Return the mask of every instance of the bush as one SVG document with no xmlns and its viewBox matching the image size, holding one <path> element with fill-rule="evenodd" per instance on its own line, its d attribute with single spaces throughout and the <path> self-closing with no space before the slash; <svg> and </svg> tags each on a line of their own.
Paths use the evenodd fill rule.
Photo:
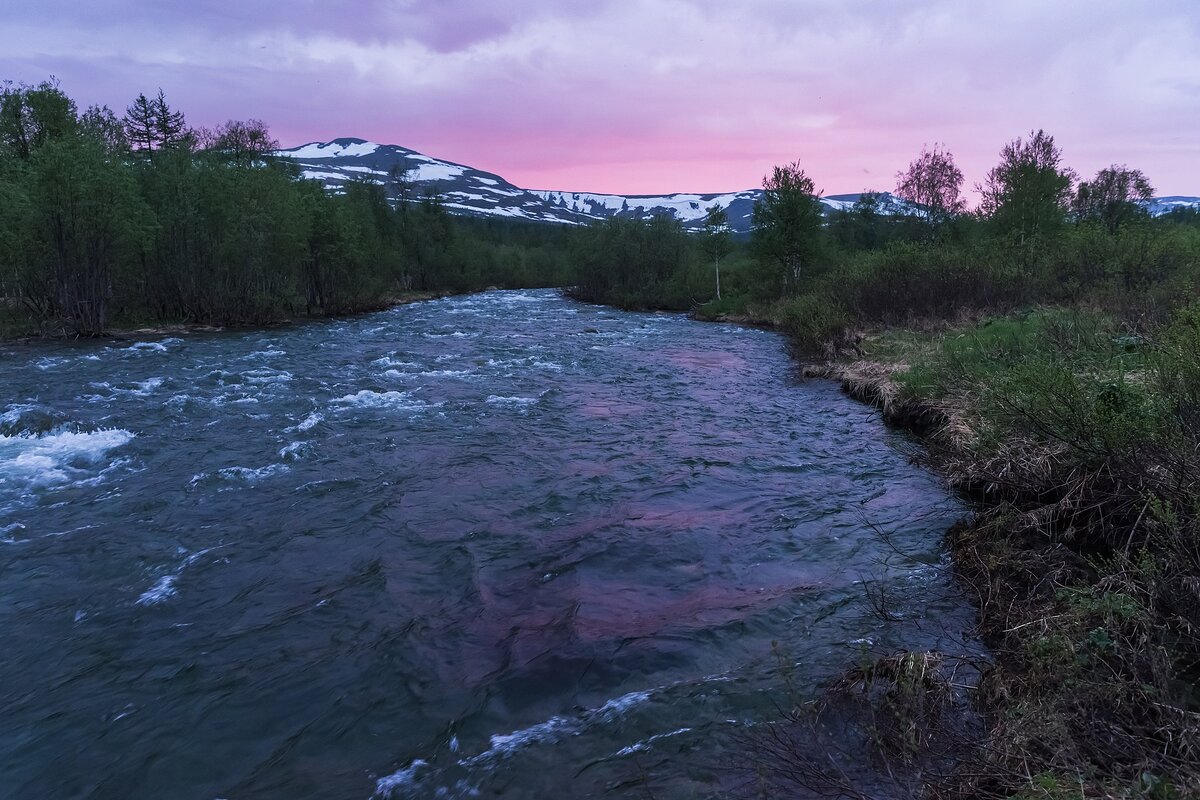
<svg viewBox="0 0 1200 800">
<path fill-rule="evenodd" d="M 790 336 L 799 347 L 806 350 L 817 350 L 828 343 L 837 341 L 843 338 L 851 318 L 839 301 L 828 293 L 804 294 L 778 305 L 775 313 L 777 326 Z"/>
</svg>

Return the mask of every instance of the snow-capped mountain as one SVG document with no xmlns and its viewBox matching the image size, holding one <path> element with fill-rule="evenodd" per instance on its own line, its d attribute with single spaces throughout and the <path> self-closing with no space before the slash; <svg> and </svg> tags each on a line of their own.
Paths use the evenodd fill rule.
<svg viewBox="0 0 1200 800">
<path fill-rule="evenodd" d="M 1152 216 L 1161 216 L 1180 209 L 1189 208 L 1200 210 L 1200 197 L 1184 196 L 1164 196 L 1152 198 L 1145 206 Z"/>
<path fill-rule="evenodd" d="M 354 138 L 341 138 L 325 143 L 311 143 L 295 148 L 280 150 L 275 154 L 295 162 L 304 178 L 322 181 L 327 189 L 338 192 L 350 181 L 367 180 L 386 184 L 391 199 L 397 199 L 405 189 L 416 199 L 431 191 L 439 195 L 446 208 L 455 213 L 502 216 L 538 221 L 584 224 L 593 218 L 553 207 L 537 195 L 514 186 L 499 176 L 467 166 L 432 158 L 397 145 L 380 145 Z"/>
<path fill-rule="evenodd" d="M 416 199 L 431 191 L 439 195 L 445 207 L 455 213 L 480 216 L 492 216 L 579 225 L 615 216 L 645 220 L 663 214 L 675 217 L 688 229 L 701 228 L 707 209 L 717 202 L 725 207 L 731 229 L 742 234 L 750 231 L 754 204 L 763 192 L 757 188 L 733 193 L 646 195 L 623 195 L 525 189 L 513 185 L 500 176 L 463 165 L 434 158 L 400 146 L 375 144 L 358 138 L 340 138 L 324 143 L 312 143 L 276 152 L 278 156 L 293 160 L 305 178 L 322 181 L 328 190 L 338 192 L 351 180 L 368 180 L 385 184 L 393 201 L 405 190 Z M 1152 214 L 1160 215 L 1182 207 L 1200 207 L 1200 198 L 1172 196 L 1156 198 L 1147 205 Z M 878 212 L 888 214 L 915 213 L 913 206 L 885 191 L 879 194 Z M 829 212 L 851 208 L 861 194 L 822 196 L 821 201 Z"/>
<path fill-rule="evenodd" d="M 340 138 L 324 143 L 314 143 L 278 151 L 277 155 L 294 161 L 304 178 L 322 181 L 329 191 L 339 192 L 348 181 L 365 179 L 386 184 L 391 197 L 397 200 L 403 185 L 394 179 L 403 177 L 404 190 L 417 199 L 428 192 L 437 192 L 446 208 L 456 213 L 581 225 L 614 216 L 645 219 L 664 214 L 677 218 L 687 228 L 700 229 L 708 208 L 717 202 L 725 207 L 732 231 L 749 232 L 754 204 L 761 195 L 759 188 L 730 193 L 647 195 L 622 195 L 519 188 L 493 173 L 434 158 L 400 146 L 381 145 L 354 138 Z M 820 200 L 830 212 L 852 206 L 859 194 L 826 196 Z M 880 194 L 880 210 L 884 213 L 907 213 L 907 204 L 887 193 Z"/>
</svg>

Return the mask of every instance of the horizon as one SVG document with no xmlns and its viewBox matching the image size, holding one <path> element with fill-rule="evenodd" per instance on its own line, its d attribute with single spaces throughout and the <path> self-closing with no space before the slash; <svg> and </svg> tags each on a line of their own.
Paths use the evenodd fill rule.
<svg viewBox="0 0 1200 800">
<path fill-rule="evenodd" d="M 944 144 L 958 159 L 970 199 L 1005 143 L 1040 128 L 1055 136 L 1068 164 L 1085 180 L 1110 164 L 1126 164 L 1147 174 L 1158 196 L 1200 194 L 1200 12 L 1194 4 L 1169 0 L 1149 9 L 1075 0 L 1047 9 L 1030 2 L 960 6 L 948 0 L 929 0 L 899 8 L 856 2 L 837 5 L 754 0 L 734 20 L 712 0 L 595 2 L 585 7 L 536 1 L 505 9 L 480 1 L 367 3 L 359 13 L 338 16 L 314 2 L 298 3 L 285 18 L 262 0 L 231 4 L 208 0 L 183 9 L 139 9 L 126 0 L 102 0 L 86 6 L 54 0 L 16 10 L 0 22 L 10 46 L 0 58 L 0 78 L 32 84 L 54 75 L 80 106 L 107 105 L 120 115 L 139 92 L 163 91 L 194 127 L 211 127 L 230 119 L 261 118 L 285 148 L 342 137 L 345 133 L 492 172 L 519 186 L 576 193 L 632 195 L 721 194 L 756 188 L 775 165 L 799 160 L 825 195 L 893 190 L 897 173 L 926 145 Z"/>
</svg>

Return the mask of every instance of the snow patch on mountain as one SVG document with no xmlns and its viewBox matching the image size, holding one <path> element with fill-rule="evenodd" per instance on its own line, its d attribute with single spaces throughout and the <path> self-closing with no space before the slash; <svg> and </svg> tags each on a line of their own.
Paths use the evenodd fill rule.
<svg viewBox="0 0 1200 800">
<path fill-rule="evenodd" d="M 1165 196 L 1156 197 L 1145 203 L 1148 212 L 1153 216 L 1161 216 L 1182 209 L 1200 209 L 1200 197 L 1184 196 Z"/>
<path fill-rule="evenodd" d="M 754 202 L 759 193 L 755 191 L 718 194 L 677 194 L 653 196 L 619 195 L 541 190 L 531 190 L 531 192 L 554 205 L 601 217 L 612 216 L 616 214 L 646 217 L 667 213 L 684 223 L 702 221 L 707 213 L 707 209 L 716 204 L 728 207 L 738 200 Z"/>
<path fill-rule="evenodd" d="M 300 147 L 280 152 L 290 158 L 301 159 L 314 159 L 347 158 L 366 156 L 377 151 L 380 146 L 367 141 L 350 139 L 339 139 L 324 143 L 313 142 Z"/>
<path fill-rule="evenodd" d="M 435 162 L 419 163 L 415 168 L 410 168 L 404 176 L 408 180 L 416 182 L 443 181 L 450 180 L 462 176 L 467 168 L 451 164 Z"/>
</svg>

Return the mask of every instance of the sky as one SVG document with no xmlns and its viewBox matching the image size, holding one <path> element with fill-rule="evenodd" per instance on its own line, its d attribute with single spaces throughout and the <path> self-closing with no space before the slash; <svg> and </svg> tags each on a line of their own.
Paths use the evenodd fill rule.
<svg viewBox="0 0 1200 800">
<path fill-rule="evenodd" d="M 757 187 L 773 165 L 799 160 L 824 194 L 893 189 L 898 172 L 926 145 L 941 143 L 955 155 L 970 187 L 983 179 L 1004 143 L 1040 127 L 1054 135 L 1068 164 L 1085 177 L 1114 162 L 1143 170 L 1159 194 L 1200 194 L 1200 0 L 823 0 L 322 0 L 159 0 L 3 0 L 0 16 L 0 79 L 36 83 L 53 74 L 81 108 L 95 102 L 122 112 L 137 93 L 162 90 L 193 126 L 212 126 L 230 119 L 262 118 L 285 147 L 348 135 L 401 146 L 496 173 L 521 187 L 619 193 L 718 192 Z"/>
</svg>

